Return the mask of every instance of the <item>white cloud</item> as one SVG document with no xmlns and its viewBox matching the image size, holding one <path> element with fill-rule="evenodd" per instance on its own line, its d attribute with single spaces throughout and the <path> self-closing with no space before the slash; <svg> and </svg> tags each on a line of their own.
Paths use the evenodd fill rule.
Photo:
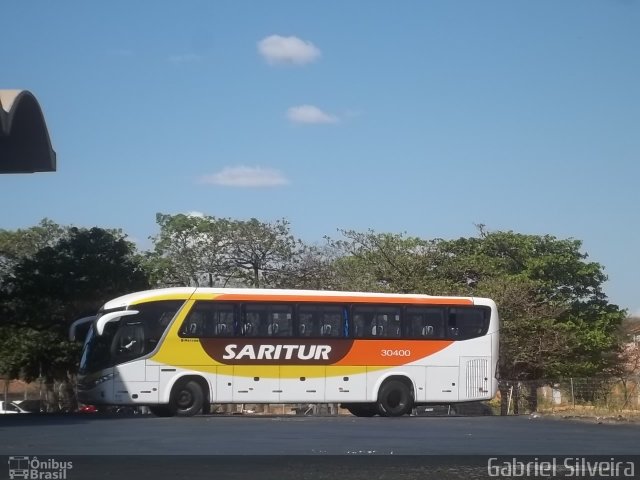
<svg viewBox="0 0 640 480">
<path fill-rule="evenodd" d="M 299 106 L 290 107 L 287 111 L 287 117 L 291 122 L 309 124 L 319 124 L 336 123 L 340 120 L 337 116 L 326 113 L 316 106 L 310 105 L 301 105 Z"/>
<path fill-rule="evenodd" d="M 189 217 L 191 217 L 204 218 L 206 215 L 204 213 L 197 211 L 192 211 L 185 214 Z"/>
<path fill-rule="evenodd" d="M 186 53 L 184 54 L 175 54 L 168 57 L 169 62 L 176 64 L 194 63 L 202 60 L 202 56 L 194 53 Z"/>
<path fill-rule="evenodd" d="M 258 42 L 258 51 L 269 64 L 288 64 L 303 65 L 314 61 L 321 56 L 321 51 L 314 45 L 310 42 L 306 41 L 294 36 L 285 37 L 278 35 L 271 35 Z"/>
<path fill-rule="evenodd" d="M 289 184 L 289 182 L 283 174 L 275 169 L 256 167 L 239 166 L 237 167 L 226 167 L 217 173 L 203 176 L 199 179 L 200 183 L 234 187 L 275 187 Z"/>
</svg>

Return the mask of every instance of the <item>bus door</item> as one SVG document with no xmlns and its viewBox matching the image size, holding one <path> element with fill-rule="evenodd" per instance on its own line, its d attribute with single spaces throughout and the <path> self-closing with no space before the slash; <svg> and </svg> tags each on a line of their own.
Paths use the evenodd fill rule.
<svg viewBox="0 0 640 480">
<path fill-rule="evenodd" d="M 146 384 L 146 360 L 138 360 L 144 354 L 145 342 L 144 325 L 137 315 L 123 317 L 120 322 L 120 326 L 114 336 L 111 346 L 111 352 L 116 363 L 114 381 L 114 396 L 115 402 L 129 403 L 133 399 L 139 399 L 142 391 L 147 391 Z"/>
</svg>

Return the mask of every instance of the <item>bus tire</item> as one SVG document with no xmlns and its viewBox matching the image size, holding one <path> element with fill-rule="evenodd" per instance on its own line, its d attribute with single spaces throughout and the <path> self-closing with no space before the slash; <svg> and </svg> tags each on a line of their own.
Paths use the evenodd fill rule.
<svg viewBox="0 0 640 480">
<path fill-rule="evenodd" d="M 173 414 L 169 406 L 167 405 L 152 405 L 148 407 L 152 414 L 158 417 L 168 417 L 173 416 Z"/>
<path fill-rule="evenodd" d="M 380 389 L 378 395 L 377 409 L 380 415 L 393 417 L 400 416 L 410 413 L 413 407 L 413 397 L 410 389 L 403 381 L 393 379 L 384 383 Z"/>
<path fill-rule="evenodd" d="M 199 383 L 193 380 L 189 380 L 184 382 L 179 382 L 174 388 L 172 392 L 171 408 L 177 416 L 183 416 L 183 417 L 196 415 L 203 409 L 204 395 L 202 388 Z"/>
<path fill-rule="evenodd" d="M 353 415 L 359 417 L 371 417 L 375 416 L 378 412 L 375 404 L 350 404 L 345 408 Z"/>
</svg>

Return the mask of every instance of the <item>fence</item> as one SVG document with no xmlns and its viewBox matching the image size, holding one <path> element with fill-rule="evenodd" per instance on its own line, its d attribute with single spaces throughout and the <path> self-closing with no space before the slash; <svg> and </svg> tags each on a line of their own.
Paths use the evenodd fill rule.
<svg viewBox="0 0 640 480">
<path fill-rule="evenodd" d="M 519 414 L 536 412 L 562 412 L 591 413 L 596 414 L 631 413 L 640 414 L 640 375 L 621 378 L 607 377 L 573 378 L 557 380 L 515 381 L 502 380 L 500 387 L 500 396 L 506 396 L 507 414 Z"/>
<path fill-rule="evenodd" d="M 73 411 L 77 409 L 77 404 L 73 387 L 69 382 L 63 382 L 47 383 L 43 381 L 39 381 L 28 383 L 18 380 L 8 380 L 0 378 L 0 400 L 10 402 L 15 402 L 20 403 L 21 407 L 27 407 L 28 411 L 41 412 Z"/>
</svg>

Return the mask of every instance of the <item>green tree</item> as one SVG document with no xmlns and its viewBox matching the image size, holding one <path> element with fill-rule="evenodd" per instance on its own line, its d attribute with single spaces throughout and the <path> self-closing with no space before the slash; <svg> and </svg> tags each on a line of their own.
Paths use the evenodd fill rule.
<svg viewBox="0 0 640 480">
<path fill-rule="evenodd" d="M 253 218 L 247 221 L 237 221 L 233 223 L 230 251 L 230 259 L 236 276 L 247 285 L 255 288 L 276 286 L 295 256 L 297 244 L 296 240 L 290 232 L 289 222 L 283 219 L 271 223 L 265 222 Z"/>
<path fill-rule="evenodd" d="M 19 229 L 14 231 L 6 230 L 0 230 L 0 284 L 10 274 L 12 270 L 22 259 L 33 256 L 37 252 L 44 247 L 53 245 L 67 234 L 68 228 L 63 227 L 50 220 L 45 218 L 38 225 L 25 229 Z"/>
<path fill-rule="evenodd" d="M 415 237 L 408 237 L 403 234 L 377 233 L 372 230 L 363 233 L 350 230 L 338 230 L 344 238 L 336 240 L 328 238 L 329 244 L 335 251 L 336 260 L 334 267 L 342 289 L 406 293 L 412 293 L 428 291 L 439 291 L 444 289 L 440 278 L 433 273 L 434 255 L 438 255 L 437 240 L 425 240 Z"/>
<path fill-rule="evenodd" d="M 513 318 L 519 318 L 535 324 L 552 317 L 556 329 L 562 330 L 564 338 L 571 348 L 571 352 L 560 362 L 541 368 L 534 365 L 524 366 L 510 372 L 511 378 L 539 378 L 543 376 L 553 377 L 563 375 L 591 375 L 602 371 L 610 365 L 618 345 L 616 332 L 626 313 L 617 306 L 609 303 L 602 287 L 607 278 L 600 264 L 588 261 L 588 254 L 581 252 L 581 241 L 573 239 L 561 239 L 548 235 L 528 235 L 511 232 L 487 232 L 481 227 L 478 237 L 439 242 L 439 248 L 447 255 L 442 255 L 441 271 L 458 285 L 458 293 L 473 295 L 488 294 L 501 299 L 501 305 L 514 305 L 518 308 L 507 309 L 503 316 L 505 329 Z M 516 298 L 496 295 L 492 286 L 500 279 L 509 284 L 526 285 L 526 292 L 515 291 L 510 293 Z M 505 352 L 503 358 L 515 358 L 516 352 Z M 518 342 L 519 350 L 534 342 Z"/>
<path fill-rule="evenodd" d="M 232 222 L 227 219 L 209 216 L 201 217 L 181 214 L 173 215 L 157 213 L 156 220 L 161 232 L 153 238 L 154 250 L 147 256 L 145 264 L 150 274 L 153 284 L 171 286 L 202 286 L 225 285 L 233 275 L 232 266 L 229 258 L 232 239 Z"/>
<path fill-rule="evenodd" d="M 216 218 L 211 216 L 199 217 L 180 214 L 176 215 L 157 214 L 157 222 L 160 227 L 160 234 L 153 238 L 154 250 L 147 255 L 145 264 L 154 284 L 162 285 L 221 286 L 229 285 L 258 287 L 281 286 L 287 282 L 284 272 L 292 273 L 292 264 L 303 249 L 290 232 L 289 224 L 285 219 L 270 223 L 252 219 L 245 221 Z"/>
<path fill-rule="evenodd" d="M 305 244 L 299 241 L 295 250 L 289 261 L 285 263 L 279 275 L 275 276 L 273 282 L 274 286 L 278 288 L 326 290 L 338 290 L 343 289 L 338 279 L 335 267 L 336 263 L 336 250 L 327 245 L 322 246 Z"/>
<path fill-rule="evenodd" d="M 69 228 L 68 233 L 54 245 L 42 248 L 33 255 L 20 260 L 6 278 L 1 291 L 3 310 L 1 329 L 4 341 L 0 342 L 0 362 L 2 373 L 12 378 L 19 377 L 28 380 L 41 376 L 49 383 L 57 379 L 66 379 L 66 371 L 74 371 L 78 356 L 78 345 L 67 342 L 67 331 L 71 322 L 84 315 L 94 313 L 107 300 L 122 294 L 148 287 L 148 280 L 138 261 L 132 244 L 125 239 L 124 235 L 98 228 L 86 229 Z"/>
<path fill-rule="evenodd" d="M 535 389 L 536 381 L 567 376 L 589 376 L 604 372 L 616 365 L 619 343 L 616 332 L 625 315 L 624 311 L 609 302 L 603 290 L 603 285 L 607 278 L 601 265 L 588 260 L 588 254 L 581 252 L 581 241 L 573 239 L 559 239 L 550 235 L 528 235 L 511 232 L 487 232 L 481 225 L 478 237 L 439 242 L 439 247 L 443 253 L 439 269 L 449 280 L 457 285 L 457 294 L 488 296 L 497 300 L 502 317 L 500 368 L 501 378 L 533 381 L 529 399 L 530 408 L 534 410 L 536 406 Z"/>
</svg>

